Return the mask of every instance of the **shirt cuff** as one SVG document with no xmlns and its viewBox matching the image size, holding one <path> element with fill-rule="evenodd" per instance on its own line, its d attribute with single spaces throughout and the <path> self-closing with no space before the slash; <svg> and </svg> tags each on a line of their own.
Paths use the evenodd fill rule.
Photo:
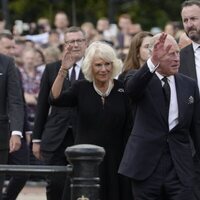
<svg viewBox="0 0 200 200">
<path fill-rule="evenodd" d="M 32 142 L 35 143 L 40 143 L 42 141 L 39 139 L 33 139 Z"/>
<path fill-rule="evenodd" d="M 25 131 L 25 133 L 28 135 L 30 135 L 34 132 L 30 131 Z"/>
<path fill-rule="evenodd" d="M 152 62 L 150 58 L 147 60 L 147 64 L 149 69 L 151 73 L 154 73 L 159 66 L 159 64 L 158 64 L 155 66 Z"/>
<path fill-rule="evenodd" d="M 23 138 L 22 133 L 23 132 L 17 131 L 12 131 L 11 135 L 17 135 L 21 137 L 22 138 Z"/>
</svg>

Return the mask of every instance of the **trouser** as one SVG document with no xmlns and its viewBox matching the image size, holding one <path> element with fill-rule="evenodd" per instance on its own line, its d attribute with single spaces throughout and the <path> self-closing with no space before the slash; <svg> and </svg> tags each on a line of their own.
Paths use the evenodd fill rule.
<svg viewBox="0 0 200 200">
<path fill-rule="evenodd" d="M 8 158 L 8 150 L 0 150 L 0 164 L 7 164 Z M 2 200 L 2 191 L 4 183 L 5 177 L 5 175 L 0 174 L 0 200 Z"/>
<path fill-rule="evenodd" d="M 194 161 L 195 173 L 194 188 L 194 192 L 195 200 L 200 200 L 200 162 L 198 158 L 197 157 L 196 155 L 194 158 Z"/>
<path fill-rule="evenodd" d="M 135 200 L 158 200 L 162 199 L 167 200 L 194 200 L 194 198 L 192 190 L 192 186 L 186 186 L 182 184 L 178 177 L 169 151 L 165 151 L 167 152 L 164 152 L 157 166 L 152 175 L 148 178 L 144 180 L 140 181 L 136 180 L 132 180 L 132 189 Z"/>
<path fill-rule="evenodd" d="M 49 175 L 46 177 L 47 181 L 46 193 L 47 195 L 47 200 L 62 200 L 60 199 L 66 200 L 70 200 L 70 181 L 68 176 L 65 175 L 67 174 L 55 174 L 53 175 Z M 48 165 L 66 166 L 68 163 L 66 157 L 64 153 L 67 147 L 73 145 L 74 143 L 72 131 L 73 130 L 69 129 L 63 141 L 57 150 L 53 152 L 43 151 L 42 150 L 42 154 L 45 164 Z"/>
<path fill-rule="evenodd" d="M 3 200 L 15 200 L 20 192 L 23 188 L 25 184 L 28 179 L 28 175 L 15 175 L 13 176 L 8 176 L 9 178 L 9 182 L 7 186 L 3 195 Z M 17 151 L 10 154 L 9 155 L 8 160 L 8 164 L 15 165 L 28 165 L 29 163 L 29 148 L 25 140 L 23 138 L 21 141 L 21 148 Z"/>
</svg>

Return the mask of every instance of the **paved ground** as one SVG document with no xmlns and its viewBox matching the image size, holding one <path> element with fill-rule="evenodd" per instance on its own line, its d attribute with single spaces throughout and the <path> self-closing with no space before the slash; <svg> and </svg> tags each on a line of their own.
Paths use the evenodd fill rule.
<svg viewBox="0 0 200 200">
<path fill-rule="evenodd" d="M 45 187 L 46 183 L 44 182 L 30 182 L 28 181 L 26 185 L 21 192 L 18 197 L 17 200 L 46 200 Z"/>
</svg>

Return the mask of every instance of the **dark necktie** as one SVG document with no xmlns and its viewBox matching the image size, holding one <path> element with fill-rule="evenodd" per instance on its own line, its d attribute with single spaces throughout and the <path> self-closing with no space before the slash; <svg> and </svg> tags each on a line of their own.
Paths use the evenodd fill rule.
<svg viewBox="0 0 200 200">
<path fill-rule="evenodd" d="M 76 80 L 76 69 L 75 71 L 76 64 L 74 64 L 72 68 L 70 80 L 72 83 Z"/>
<path fill-rule="evenodd" d="M 163 83 L 164 81 L 163 90 L 164 96 L 166 107 L 167 118 L 168 120 L 169 111 L 170 99 L 171 93 L 170 88 L 167 77 L 163 77 L 165 78 L 162 78 Z"/>
</svg>

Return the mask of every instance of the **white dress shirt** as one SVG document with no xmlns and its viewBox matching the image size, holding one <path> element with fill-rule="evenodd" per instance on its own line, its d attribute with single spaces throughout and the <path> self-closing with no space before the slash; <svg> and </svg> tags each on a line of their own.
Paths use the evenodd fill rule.
<svg viewBox="0 0 200 200">
<path fill-rule="evenodd" d="M 167 77 L 171 92 L 170 98 L 169 113 L 168 120 L 169 130 L 173 129 L 178 123 L 178 105 L 177 96 L 175 80 L 174 76 L 172 75 Z M 162 78 L 165 76 L 163 76 L 157 72 L 156 73 L 156 74 L 160 80 L 163 87 L 164 81 L 163 83 Z"/>
<path fill-rule="evenodd" d="M 177 96 L 175 80 L 174 75 L 167 77 L 171 92 L 170 99 L 169 113 L 168 120 L 169 130 L 172 130 L 178 123 L 178 105 Z M 156 70 L 159 65 L 155 66 L 154 65 L 151 60 L 150 57 L 147 61 L 147 64 L 149 69 L 151 73 L 155 73 L 161 81 L 162 87 L 164 83 L 162 80 L 163 77 L 165 77 L 157 72 L 155 72 Z"/>
</svg>

